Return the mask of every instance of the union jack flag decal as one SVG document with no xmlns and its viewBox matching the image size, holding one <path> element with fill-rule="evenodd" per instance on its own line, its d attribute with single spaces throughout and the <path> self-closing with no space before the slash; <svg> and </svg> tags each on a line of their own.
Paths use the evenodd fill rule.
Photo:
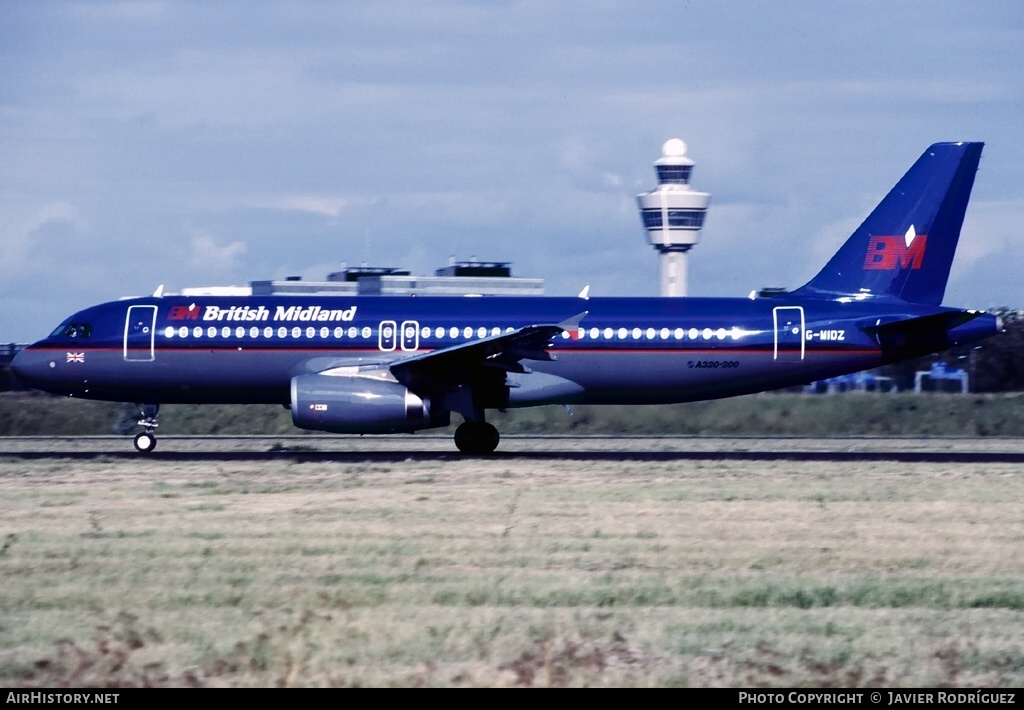
<svg viewBox="0 0 1024 710">
<path fill-rule="evenodd" d="M 84 352 L 67 352 L 67 363 L 84 363 Z"/>
</svg>

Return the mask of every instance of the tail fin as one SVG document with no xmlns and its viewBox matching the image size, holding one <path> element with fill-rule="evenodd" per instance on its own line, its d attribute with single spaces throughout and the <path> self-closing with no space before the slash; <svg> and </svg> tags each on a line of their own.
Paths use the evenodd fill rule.
<svg viewBox="0 0 1024 710">
<path fill-rule="evenodd" d="M 939 305 L 942 301 L 965 213 L 984 143 L 938 143 L 930 146 L 821 271 L 809 282 L 793 293 L 804 297 L 836 300 L 850 298 L 893 297 L 909 302 Z"/>
</svg>

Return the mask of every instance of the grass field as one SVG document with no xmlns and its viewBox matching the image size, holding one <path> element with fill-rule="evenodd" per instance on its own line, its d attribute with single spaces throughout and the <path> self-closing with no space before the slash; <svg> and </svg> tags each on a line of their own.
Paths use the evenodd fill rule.
<svg viewBox="0 0 1024 710">
<path fill-rule="evenodd" d="M 352 685 L 1023 686 L 1024 673 L 1024 474 L 1017 466 L 994 465 L 683 462 L 673 464 L 474 460 L 388 464 L 223 463 L 15 461 L 0 464 L 0 685 Z"/>
</svg>

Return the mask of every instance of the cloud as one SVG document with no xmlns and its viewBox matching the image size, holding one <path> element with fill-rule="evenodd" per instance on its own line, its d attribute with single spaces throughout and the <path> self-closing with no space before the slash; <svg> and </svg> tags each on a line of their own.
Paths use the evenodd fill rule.
<svg viewBox="0 0 1024 710">
<path fill-rule="evenodd" d="M 1020 231 L 1018 225 L 1024 224 L 1024 200 L 993 201 L 989 200 L 974 200 L 969 205 L 957 251 L 957 259 L 962 267 L 968 268 L 984 258 L 1019 247 L 1020 243 Z"/>
<path fill-rule="evenodd" d="M 365 203 L 364 199 L 352 197 L 310 194 L 293 194 L 254 199 L 246 202 L 245 206 L 249 207 L 301 212 L 333 218 L 337 218 L 342 212 L 353 205 Z"/>
<path fill-rule="evenodd" d="M 17 207 L 8 212 L 8 217 L 0 225 L 0 274 L 5 278 L 20 278 L 40 271 L 38 260 L 44 260 L 50 263 L 60 255 L 48 251 L 40 238 L 40 233 L 47 231 L 48 227 L 63 225 L 73 228 L 79 220 L 78 210 L 69 202 L 52 202 L 30 211 L 20 210 L 24 213 L 19 218 Z"/>
<path fill-rule="evenodd" d="M 247 252 L 248 248 L 244 242 L 235 241 L 222 245 L 211 235 L 200 231 L 193 234 L 190 239 L 191 254 L 189 264 L 191 268 L 202 274 L 230 273 L 238 269 L 241 264 L 241 257 Z"/>
</svg>

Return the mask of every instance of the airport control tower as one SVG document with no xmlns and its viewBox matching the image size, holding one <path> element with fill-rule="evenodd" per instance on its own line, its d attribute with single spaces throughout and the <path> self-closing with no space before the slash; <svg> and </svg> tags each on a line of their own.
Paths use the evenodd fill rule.
<svg viewBox="0 0 1024 710">
<path fill-rule="evenodd" d="M 694 162 L 686 155 L 687 147 L 682 140 L 673 138 L 663 143 L 663 156 L 654 162 L 659 184 L 655 190 L 637 195 L 637 202 L 650 244 L 658 250 L 660 265 L 660 296 L 687 296 L 687 252 L 699 242 L 701 230 L 710 201 L 710 194 L 693 190 L 689 184 Z"/>
</svg>

